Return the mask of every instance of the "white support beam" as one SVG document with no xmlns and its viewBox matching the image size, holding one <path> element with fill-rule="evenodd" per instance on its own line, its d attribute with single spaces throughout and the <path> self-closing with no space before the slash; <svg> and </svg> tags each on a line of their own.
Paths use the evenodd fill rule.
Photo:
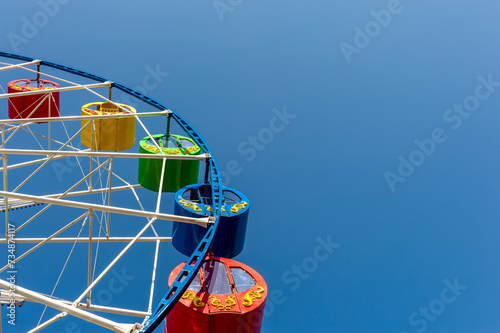
<svg viewBox="0 0 500 333">
<path fill-rule="evenodd" d="M 43 150 L 15 149 L 0 149 L 0 154 L 27 155 L 40 155 L 44 156 L 48 155 L 53 156 L 64 156 L 97 157 L 116 157 L 125 158 L 158 159 L 190 160 L 196 160 L 205 161 L 209 156 L 209 154 L 191 155 L 180 155 L 158 154 L 125 153 L 109 152 L 87 151 L 65 151 Z"/>
<path fill-rule="evenodd" d="M 82 319 L 88 321 L 116 332 L 127 333 L 136 325 L 118 323 L 110 320 L 77 308 L 58 300 L 53 299 L 17 285 L 15 287 L 15 293 L 27 299 L 40 303 Z M 10 290 L 10 286 L 9 282 L 0 279 L 0 287 L 6 290 Z"/>
<path fill-rule="evenodd" d="M 87 280 L 88 280 L 87 285 L 88 287 L 91 283 L 92 275 L 92 249 L 93 243 L 92 245 L 93 227 L 93 210 L 89 210 L 89 228 L 88 249 L 88 265 Z M 87 305 L 91 305 L 91 294 L 92 290 L 88 290 L 90 291 L 87 294 Z"/>
<path fill-rule="evenodd" d="M 1 124 L 3 125 L 7 125 L 12 126 L 7 129 L 2 129 L 1 132 L 3 134 L 7 134 L 11 132 L 16 131 L 19 125 L 15 125 L 7 123 L 4 119 Z M 26 118 L 25 121 L 20 126 L 27 126 L 31 125 L 36 124 L 36 122 L 30 121 L 26 121 Z M 2 121 L 1 119 L 0 121 Z"/>
<path fill-rule="evenodd" d="M 85 243 L 89 242 L 89 237 L 81 237 L 80 238 L 74 237 L 56 237 L 47 241 L 46 243 Z M 101 242 L 99 243 L 124 242 L 129 242 L 133 240 L 133 237 L 118 237 L 100 238 L 92 237 L 92 242 L 94 243 Z M 172 237 L 140 237 L 136 242 L 172 242 Z M 15 243 L 39 243 L 47 239 L 45 238 L 16 238 Z M 0 238 L 0 244 L 8 243 L 8 240 L 5 238 Z"/>
<path fill-rule="evenodd" d="M 61 193 L 43 196 L 49 198 L 55 198 L 66 197 L 79 196 L 93 194 L 99 194 L 104 192 L 108 192 L 110 189 L 108 188 L 98 188 L 100 189 L 84 190 L 65 193 Z M 37 204 L 33 201 L 28 201 L 16 199 L 8 200 L 9 206 L 9 210 L 26 207 L 33 206 Z M 111 191 L 120 191 L 133 189 L 137 188 L 141 188 L 142 186 L 138 184 L 132 185 L 127 185 L 112 187 Z M 0 211 L 5 210 L 5 201 L 0 199 Z"/>
<path fill-rule="evenodd" d="M 17 64 L 13 64 L 8 66 L 0 67 L 0 71 L 4 71 L 8 70 L 15 69 L 27 66 L 34 65 L 38 65 L 40 62 L 40 60 L 34 60 L 30 62 L 28 62 Z"/>
<path fill-rule="evenodd" d="M 61 319 L 67 315 L 67 313 L 65 312 L 63 312 L 56 315 L 50 319 L 41 324 L 26 333 L 34 333 L 38 332 L 43 329 L 47 327 L 53 323 Z"/>
<path fill-rule="evenodd" d="M 106 82 L 102 83 L 83 85 L 78 85 L 66 87 L 54 88 L 37 90 L 33 90 L 24 92 L 14 93 L 0 94 L 0 99 L 4 98 L 8 98 L 22 96 L 42 94 L 77 90 L 86 89 L 91 89 L 101 87 L 107 87 L 111 86 L 112 82 L 107 80 Z"/>
<path fill-rule="evenodd" d="M 173 221 L 195 224 L 205 227 L 214 219 L 210 217 L 194 218 L 175 215 L 137 210 L 125 208 L 86 203 L 74 201 L 48 198 L 43 196 L 38 196 L 15 193 L 3 191 L 0 191 L 0 197 L 27 200 L 39 203 L 45 203 L 60 206 L 79 208 L 87 210 L 92 209 L 98 211 L 108 212 L 127 215 Z"/>
<path fill-rule="evenodd" d="M 133 310 L 106 306 L 94 305 L 87 306 L 85 303 L 79 303 L 75 305 L 77 308 L 108 313 L 112 313 L 117 314 L 134 316 L 143 318 L 150 315 L 150 313 L 143 311 Z M 15 293 L 8 291 L 0 291 L 0 297 L 1 297 L 7 300 L 7 304 L 9 304 L 11 299 L 18 303 L 22 303 L 26 301 L 30 302 L 33 301 L 29 298 L 24 299 L 19 295 Z M 68 305 L 73 305 L 73 303 L 65 300 L 60 301 Z"/>
<path fill-rule="evenodd" d="M 153 265 L 153 269 L 151 286 L 150 291 L 150 297 L 148 305 L 148 312 L 152 314 L 152 304 L 153 300 L 155 283 L 156 275 L 157 264 L 159 251 L 160 242 L 158 241 L 156 242 L 155 255 Z"/>
<path fill-rule="evenodd" d="M 0 291 L 0 297 L 1 301 L 0 302 L 2 305 L 6 304 L 13 303 L 17 306 L 21 306 L 24 304 L 25 300 L 21 297 L 10 290 L 8 291 L 4 290 L 6 291 Z"/>
<path fill-rule="evenodd" d="M 106 119 L 115 118 L 143 117 L 156 116 L 167 115 L 173 112 L 169 110 L 164 110 L 162 111 L 152 112 L 130 113 L 121 113 L 105 115 L 72 116 L 48 117 L 41 118 L 21 119 L 6 119 L 0 120 L 0 124 L 9 124 L 24 123 L 29 122 L 30 124 L 34 123 L 33 120 L 36 120 L 36 122 L 53 122 L 72 121 L 76 121 L 97 119 L 101 119 L 106 118 Z"/>
<path fill-rule="evenodd" d="M 14 169 L 42 163 L 50 159 L 53 160 L 64 158 L 67 156 L 54 156 L 52 157 L 48 157 L 30 161 L 18 163 L 18 164 L 9 165 L 7 168 L 7 172 L 8 170 L 12 170 Z M 0 172 L 3 172 L 1 169 Z"/>
<path fill-rule="evenodd" d="M 77 305 L 76 303 L 76 308 L 87 309 L 87 310 L 118 314 L 139 317 L 143 318 L 150 315 L 150 313 L 143 311 L 132 310 L 120 308 L 104 306 L 96 305 L 88 305 L 88 306 L 84 303 L 78 303 Z M 72 303 L 67 301 L 63 301 L 69 305 L 74 304 Z"/>
</svg>

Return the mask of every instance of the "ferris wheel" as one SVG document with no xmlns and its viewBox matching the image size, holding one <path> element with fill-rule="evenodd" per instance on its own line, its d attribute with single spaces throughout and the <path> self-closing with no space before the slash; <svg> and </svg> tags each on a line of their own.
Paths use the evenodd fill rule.
<svg viewBox="0 0 500 333">
<path fill-rule="evenodd" d="M 218 168 L 209 148 L 199 134 L 179 115 L 154 99 L 120 84 L 86 72 L 43 60 L 0 52 L 0 94 L 1 172 L 0 205 L 3 221 L 0 243 L 5 258 L 0 258 L 0 285 L 3 323 L 20 318 L 19 307 L 26 303 L 35 304 L 40 314 L 28 332 L 39 332 L 72 315 L 115 332 L 153 332 L 186 292 L 210 251 L 224 206 L 224 193 Z M 168 242 L 172 241 L 171 225 L 166 227 L 167 221 L 173 221 L 177 226 L 194 226 L 202 231 L 194 243 L 182 251 L 190 258 L 177 269 L 166 290 L 157 281 L 157 268 Z M 116 295 L 115 290 L 135 298 L 134 285 L 126 279 L 132 270 L 150 280 L 140 299 L 132 299 L 129 308 L 96 303 Z M 189 198 L 178 200 L 190 214 L 170 212 L 168 202 L 175 202 L 172 193 L 198 182 L 202 184 L 204 204 L 189 203 Z M 134 266 L 125 270 L 123 263 L 128 256 L 137 256 Z M 233 204 L 236 210 L 245 210 L 247 205 L 237 198 Z M 123 104 L 118 96 L 133 97 L 134 105 Z M 153 295 L 158 288 L 165 294 L 153 305 Z M 102 294 L 98 293 L 103 283 L 109 286 Z M 130 323 L 131 315 L 138 319 Z"/>
</svg>

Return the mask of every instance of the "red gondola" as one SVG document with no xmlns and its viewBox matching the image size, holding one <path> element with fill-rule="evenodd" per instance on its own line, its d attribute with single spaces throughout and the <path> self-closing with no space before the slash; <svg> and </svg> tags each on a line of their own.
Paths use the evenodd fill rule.
<svg viewBox="0 0 500 333">
<path fill-rule="evenodd" d="M 59 92 L 50 92 L 50 89 L 59 88 L 58 84 L 54 82 L 40 79 L 20 79 L 8 83 L 8 92 L 9 94 L 43 90 L 47 93 L 38 93 L 31 95 L 26 95 L 14 97 L 9 97 L 8 110 L 9 118 L 14 119 L 34 118 L 55 117 L 59 117 Z"/>
<path fill-rule="evenodd" d="M 186 292 L 168 315 L 166 321 L 165 333 L 260 333 L 267 294 L 267 286 L 263 278 L 254 270 L 248 266 L 234 260 L 220 257 L 208 256 Z M 185 264 L 181 264 L 172 271 L 169 278 L 169 284 L 172 284 Z"/>
</svg>

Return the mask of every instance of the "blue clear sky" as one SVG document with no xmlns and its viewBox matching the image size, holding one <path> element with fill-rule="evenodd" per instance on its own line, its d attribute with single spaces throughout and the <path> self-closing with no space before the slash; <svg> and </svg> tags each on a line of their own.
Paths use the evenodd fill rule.
<svg viewBox="0 0 500 333">
<path fill-rule="evenodd" d="M 252 205 L 245 249 L 236 259 L 256 268 L 266 280 L 271 294 L 262 333 L 299 332 L 496 332 L 500 331 L 499 243 L 499 199 L 500 136 L 495 123 L 500 118 L 499 5 L 496 1 L 298 1 L 228 0 L 197 2 L 148 1 L 128 6 L 120 1 L 42 1 L 4 3 L 0 15 L 0 49 L 63 64 L 94 73 L 131 87 L 145 87 L 147 94 L 172 108 L 190 122 L 208 142 L 228 184 L 249 196 Z M 185 259 L 168 244 L 157 279 L 165 283 L 169 271 Z M 145 252 L 126 257 L 126 264 L 138 265 L 132 275 L 139 281 Z M 101 332 L 76 319 L 73 331 Z M 157 71 L 157 85 L 144 85 L 144 79 L 152 71 Z M 26 307 L 19 310 L 20 323 L 33 317 Z M 112 303 L 127 302 L 131 295 L 115 294 Z M 57 332 L 65 332 L 71 319 L 63 319 Z M 27 284 L 35 276 L 20 276 Z"/>
</svg>

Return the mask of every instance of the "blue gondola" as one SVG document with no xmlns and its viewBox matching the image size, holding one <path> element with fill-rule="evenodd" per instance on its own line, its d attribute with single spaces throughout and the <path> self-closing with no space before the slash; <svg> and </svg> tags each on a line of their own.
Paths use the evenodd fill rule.
<svg viewBox="0 0 500 333">
<path fill-rule="evenodd" d="M 218 229 L 214 239 L 212 251 L 215 256 L 230 258 L 237 256 L 243 249 L 245 239 L 249 210 L 249 202 L 248 198 L 238 191 L 227 187 L 222 187 L 223 201 Z M 198 217 L 211 215 L 212 207 L 211 186 L 207 184 L 196 184 L 184 187 L 175 193 L 175 201 L 174 214 L 189 217 Z M 197 225 L 178 222 L 173 222 L 173 235 L 172 244 L 178 251 L 187 256 L 191 255 L 200 242 L 205 232 L 204 228 Z"/>
</svg>

